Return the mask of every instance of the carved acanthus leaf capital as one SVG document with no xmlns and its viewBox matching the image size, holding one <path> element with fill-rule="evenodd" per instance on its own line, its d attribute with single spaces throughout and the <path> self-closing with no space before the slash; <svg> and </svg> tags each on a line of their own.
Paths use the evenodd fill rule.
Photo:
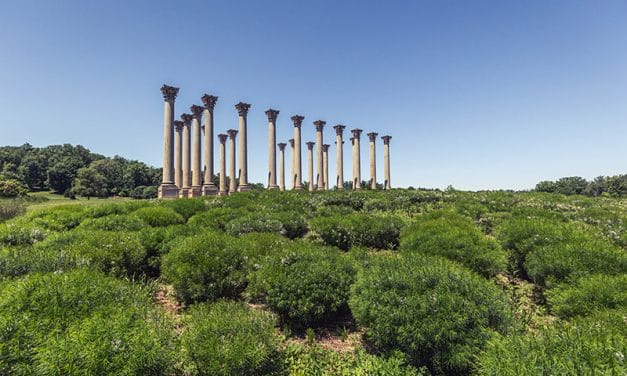
<svg viewBox="0 0 627 376">
<path fill-rule="evenodd" d="M 277 146 L 278 146 L 280 151 L 284 151 L 285 148 L 287 144 L 285 143 L 278 143 Z"/>
<path fill-rule="evenodd" d="M 356 128 L 357 129 L 352 129 L 351 132 L 353 136 L 353 138 L 358 139 L 363 131 L 362 129 Z"/>
<path fill-rule="evenodd" d="M 184 123 L 184 125 L 188 125 L 190 124 L 193 117 L 191 114 L 187 114 L 185 113 L 180 115 L 181 119 Z"/>
<path fill-rule="evenodd" d="M 234 139 L 235 139 L 236 135 L 237 135 L 238 131 L 234 129 L 231 129 L 227 130 L 227 131 L 229 138 Z"/>
<path fill-rule="evenodd" d="M 163 95 L 165 101 L 174 101 L 179 91 L 179 88 L 171 86 L 166 85 L 164 84 L 160 89 Z"/>
<path fill-rule="evenodd" d="M 235 107 L 238 112 L 239 116 L 247 116 L 247 114 L 251 105 L 247 103 L 241 102 L 240 102 L 236 104 Z"/>
<path fill-rule="evenodd" d="M 344 130 L 346 127 L 346 126 L 339 124 L 332 127 L 335 129 L 336 133 L 336 135 L 342 135 Z"/>
<path fill-rule="evenodd" d="M 322 148 L 323 152 L 328 152 L 328 150 L 330 146 L 329 144 L 323 144 Z"/>
<path fill-rule="evenodd" d="M 307 141 L 306 145 L 308 149 L 309 150 L 313 150 L 313 148 L 315 144 L 315 142 L 310 142 L 312 141 L 308 142 Z"/>
<path fill-rule="evenodd" d="M 388 135 L 387 135 L 380 137 L 383 139 L 383 143 L 386 145 L 389 145 L 389 143 L 392 137 Z"/>
<path fill-rule="evenodd" d="M 211 112 L 213 112 L 216 103 L 218 99 L 218 97 L 213 95 L 205 94 L 200 98 L 203 103 L 206 109 L 207 109 Z"/>
<path fill-rule="evenodd" d="M 173 123 L 175 131 L 177 132 L 181 132 L 182 131 L 184 126 L 184 122 L 183 121 L 175 120 Z"/>
<path fill-rule="evenodd" d="M 312 123 L 315 125 L 316 129 L 316 131 L 322 131 L 326 122 L 322 120 L 317 120 Z"/>
<path fill-rule="evenodd" d="M 375 142 L 376 140 L 376 136 L 377 138 L 378 134 L 379 133 L 371 132 L 367 134 L 368 137 L 370 142 Z"/>
<path fill-rule="evenodd" d="M 224 144 L 226 141 L 228 137 L 228 135 L 226 134 L 218 134 L 217 136 L 220 142 L 220 143 Z"/>
<path fill-rule="evenodd" d="M 304 116 L 299 115 L 295 115 L 291 117 L 291 119 L 293 122 L 294 126 L 299 127 L 301 126 L 304 119 Z"/>
<path fill-rule="evenodd" d="M 193 105 L 190 107 L 190 111 L 192 112 L 193 117 L 199 119 L 202 117 L 202 113 L 204 109 L 202 106 L 197 105 Z"/>
<path fill-rule="evenodd" d="M 273 123 L 276 122 L 277 117 L 280 112 L 279 110 L 269 109 L 268 110 L 264 112 L 268 118 L 268 121 Z"/>
</svg>

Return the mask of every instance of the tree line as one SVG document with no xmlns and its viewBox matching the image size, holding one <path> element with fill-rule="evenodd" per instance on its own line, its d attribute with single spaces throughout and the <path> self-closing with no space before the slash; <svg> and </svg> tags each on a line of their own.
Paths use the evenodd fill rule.
<svg viewBox="0 0 627 376">
<path fill-rule="evenodd" d="M 606 195 L 610 196 L 623 197 L 627 196 L 627 174 L 612 176 L 599 176 L 590 181 L 578 176 L 561 178 L 556 181 L 541 181 L 536 185 L 535 190 L 539 192 L 561 193 L 567 195 L 574 195 L 576 194 L 590 196 L 599 196 Z"/>
<path fill-rule="evenodd" d="M 77 194 L 87 196 L 106 197 L 115 195 L 120 196 L 142 198 L 156 197 L 157 187 L 161 180 L 161 169 L 149 166 L 142 162 L 127 159 L 116 155 L 112 158 L 92 152 L 88 149 L 80 145 L 65 144 L 61 145 L 52 145 L 40 148 L 27 144 L 19 146 L 6 146 L 0 147 L 0 180 L 18 182 L 30 191 L 52 191 L 70 196 Z"/>
</svg>

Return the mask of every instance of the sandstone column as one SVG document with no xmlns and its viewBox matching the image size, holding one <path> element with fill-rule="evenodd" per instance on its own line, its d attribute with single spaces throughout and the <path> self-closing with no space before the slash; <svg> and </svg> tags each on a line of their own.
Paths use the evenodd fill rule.
<svg viewBox="0 0 627 376">
<path fill-rule="evenodd" d="M 323 129 L 326 122 L 321 120 L 313 121 L 316 128 L 316 149 L 317 155 L 316 162 L 318 170 L 317 179 L 317 190 L 324 190 L 325 180 L 324 182 L 323 159 Z"/>
<path fill-rule="evenodd" d="M 182 187 L 182 135 L 184 124 L 182 121 L 174 121 L 175 132 L 175 141 L 174 162 L 175 184 L 179 189 Z"/>
<path fill-rule="evenodd" d="M 214 146 L 213 142 L 214 132 L 214 124 L 213 113 L 218 97 L 216 96 L 206 94 L 201 97 L 201 99 L 204 105 L 204 163 L 205 167 L 204 172 L 204 180 L 202 188 L 202 195 L 208 196 L 209 195 L 214 195 L 218 192 L 214 182 Z"/>
<path fill-rule="evenodd" d="M 313 142 L 307 142 L 306 144 L 308 151 L 308 190 L 310 191 L 314 191 L 314 185 L 313 181 L 314 177 L 313 164 L 313 146 L 316 144 Z"/>
<path fill-rule="evenodd" d="M 182 187 L 179 193 L 179 197 L 189 197 L 191 189 L 191 173 L 190 169 L 191 165 L 191 157 L 190 153 L 191 143 L 191 129 L 192 115 L 188 114 L 182 114 L 181 118 L 184 124 L 183 131 L 182 163 Z"/>
<path fill-rule="evenodd" d="M 343 131 L 346 126 L 337 124 L 334 128 L 336 132 L 336 143 L 337 147 L 336 164 L 336 170 L 337 190 L 344 190 L 343 184 L 344 180 L 343 171 Z"/>
<path fill-rule="evenodd" d="M 268 109 L 265 113 L 268 118 L 268 128 L 269 132 L 268 145 L 269 154 L 268 161 L 268 189 L 277 189 L 276 162 L 276 121 L 279 111 L 272 109 Z"/>
<path fill-rule="evenodd" d="M 390 161 L 389 144 L 390 140 L 392 137 L 388 135 L 382 137 L 384 145 L 384 188 L 385 190 L 389 190 L 391 189 L 390 170 Z"/>
<path fill-rule="evenodd" d="M 323 168 L 324 188 L 325 190 L 329 190 L 330 188 L 328 177 L 328 150 L 330 145 L 328 144 L 323 144 Z"/>
<path fill-rule="evenodd" d="M 226 134 L 218 134 L 219 142 L 220 142 L 219 151 L 219 190 L 218 195 L 223 196 L 228 194 L 227 185 L 226 180 L 227 182 L 226 169 L 226 142 L 228 135 Z"/>
<path fill-rule="evenodd" d="M 291 163 L 290 171 L 291 175 L 291 189 L 293 190 L 295 187 L 295 163 L 294 159 L 295 145 L 294 139 L 289 139 L 288 141 L 290 145 L 291 149 L 290 159 Z"/>
<path fill-rule="evenodd" d="M 279 150 L 279 187 L 278 187 L 280 191 L 284 191 L 285 189 L 285 170 L 284 151 L 287 144 L 285 143 L 280 143 L 278 144 Z"/>
<path fill-rule="evenodd" d="M 228 193 L 231 194 L 237 192 L 236 167 L 236 141 L 235 141 L 238 130 L 231 129 L 227 131 L 230 141 L 230 164 L 229 168 L 230 172 L 229 185 L 229 189 Z"/>
<path fill-rule="evenodd" d="M 292 179 L 294 186 L 294 190 L 299 190 L 303 189 L 302 184 L 302 162 L 301 153 L 302 149 L 301 142 L 301 127 L 304 116 L 299 115 L 295 115 L 291 117 L 294 125 L 294 158 L 293 156 L 295 173 L 292 173 Z"/>
<path fill-rule="evenodd" d="M 379 133 L 371 132 L 367 134 L 369 138 L 370 158 L 370 187 L 372 190 L 376 190 L 376 138 Z"/>
<path fill-rule="evenodd" d="M 235 105 L 239 115 L 239 137 L 240 135 L 239 144 L 239 182 L 238 191 L 247 191 L 251 189 L 248 184 L 247 171 L 247 121 L 247 114 L 251 105 L 243 102 L 240 102 Z"/>
<path fill-rule="evenodd" d="M 358 128 L 351 130 L 354 140 L 353 141 L 353 164 L 354 168 L 353 185 L 353 189 L 357 189 L 357 190 L 361 189 L 361 179 L 360 156 L 360 137 L 362 130 Z"/>
<path fill-rule="evenodd" d="M 178 189 L 174 182 L 174 108 L 175 100 L 180 88 L 164 85 L 160 89 L 164 98 L 164 131 L 163 154 L 163 167 L 162 182 L 158 190 L 158 198 L 175 198 L 178 193 Z"/>
<path fill-rule="evenodd" d="M 201 123 L 201 119 L 203 111 L 203 107 L 197 105 L 193 105 L 189 108 L 193 115 L 192 122 L 193 138 L 192 157 L 192 185 L 189 197 L 197 197 L 201 195 L 202 181 L 202 174 L 201 169 L 202 163 L 201 144 L 202 138 Z"/>
</svg>

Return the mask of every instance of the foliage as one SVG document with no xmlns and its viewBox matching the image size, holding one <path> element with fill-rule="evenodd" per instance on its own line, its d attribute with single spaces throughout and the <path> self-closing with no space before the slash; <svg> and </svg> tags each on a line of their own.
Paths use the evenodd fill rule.
<svg viewBox="0 0 627 376">
<path fill-rule="evenodd" d="M 196 214 L 203 212 L 215 205 L 219 204 L 219 201 L 214 200 L 210 201 L 205 198 L 194 198 L 192 199 L 187 199 L 167 200 L 160 202 L 161 206 L 173 209 L 177 213 L 181 215 L 185 221 Z"/>
<path fill-rule="evenodd" d="M 74 181 L 72 191 L 76 194 L 88 197 L 88 198 L 93 196 L 98 197 L 105 197 L 108 193 L 106 188 L 105 177 L 93 167 L 83 167 L 78 170 Z"/>
<path fill-rule="evenodd" d="M 26 210 L 26 206 L 24 202 L 18 200 L 12 199 L 10 200 L 0 200 L 0 222 L 6 221 L 24 213 Z"/>
<path fill-rule="evenodd" d="M 13 179 L 0 179 L 0 198 L 12 198 L 24 196 L 28 193 L 28 189 L 24 184 L 17 180 Z"/>
<path fill-rule="evenodd" d="M 357 322 L 366 328 L 365 339 L 383 353 L 399 350 L 406 354 L 408 361 L 415 366 L 426 366 L 436 374 L 458 374 L 468 372 L 472 365 L 473 357 L 496 332 L 506 332 L 510 324 L 510 312 L 503 294 L 495 285 L 462 267 L 441 257 L 424 255 L 412 255 L 412 257 L 378 257 L 370 267 L 361 270 L 351 292 L 350 307 Z"/>
<path fill-rule="evenodd" d="M 599 176 L 592 181 L 588 181 L 580 177 L 567 177 L 561 178 L 555 182 L 551 181 L 542 181 L 537 184 L 535 190 L 539 192 L 559 193 L 566 195 L 581 194 L 591 196 L 598 196 L 604 194 L 623 197 L 627 195 L 627 174 L 622 175 L 610 176 Z"/>
<path fill-rule="evenodd" d="M 412 225 L 405 229 L 401 241 L 401 249 L 409 258 L 414 254 L 429 254 L 442 256 L 457 262 L 485 276 L 492 276 L 497 273 L 505 270 L 507 261 L 505 252 L 501 250 L 498 244 L 485 236 L 474 224 L 471 220 L 458 214 L 443 212 L 435 212 L 428 215 L 420 216 Z"/>
<path fill-rule="evenodd" d="M 210 209 L 204 212 L 198 213 L 189 218 L 188 224 L 214 230 L 225 231 L 227 223 L 240 217 L 247 215 L 249 213 L 246 209 L 223 207 L 219 207 Z"/>
<path fill-rule="evenodd" d="M 153 227 L 162 227 L 177 224 L 184 223 L 185 221 L 183 217 L 174 210 L 170 208 L 159 206 L 152 206 L 148 207 L 144 207 L 136 210 L 132 213 L 138 217 L 142 220 L 147 224 Z"/>
<path fill-rule="evenodd" d="M 196 375 L 273 375 L 279 365 L 278 339 L 274 334 L 275 319 L 267 312 L 249 309 L 246 305 L 236 302 L 221 301 L 210 305 L 206 304 L 193 305 L 184 320 L 185 330 L 182 334 L 181 345 L 183 353 L 190 365 L 189 374 Z"/>
<path fill-rule="evenodd" d="M 96 218 L 89 218 L 85 220 L 80 224 L 79 229 L 91 229 L 109 231 L 136 231 L 140 230 L 146 226 L 145 222 L 137 216 L 122 214 L 113 214 Z"/>
<path fill-rule="evenodd" d="M 326 245 L 336 246 L 342 250 L 347 250 L 352 247 L 356 246 L 360 246 L 378 249 L 395 249 L 399 243 L 400 231 L 404 224 L 403 220 L 396 216 L 390 215 L 376 215 L 360 213 L 345 215 L 336 215 L 315 218 L 311 223 L 313 229 L 322 239 Z"/>
<path fill-rule="evenodd" d="M 477 362 L 477 375 L 566 375 L 623 375 L 625 370 L 625 356 L 627 349 L 625 338 L 627 331 L 624 321 L 624 315 L 617 312 L 606 312 L 590 317 L 577 319 L 572 322 L 563 322 L 543 329 L 540 333 L 516 334 L 506 337 L 497 337 L 489 342 L 485 351 L 479 355 Z"/>
<path fill-rule="evenodd" d="M 623 309 L 627 308 L 627 275 L 623 274 L 621 275 L 611 276 L 600 274 L 580 278 L 572 283 L 565 283 L 558 286 L 545 292 L 548 303 L 553 313 L 561 317 L 568 318 L 575 316 L 581 316 L 588 315 L 598 310 L 609 309 Z"/>
</svg>

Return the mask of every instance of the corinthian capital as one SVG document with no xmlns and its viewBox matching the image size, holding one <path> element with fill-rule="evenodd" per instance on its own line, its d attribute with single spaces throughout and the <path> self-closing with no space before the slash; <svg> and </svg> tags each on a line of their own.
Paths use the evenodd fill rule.
<svg viewBox="0 0 627 376">
<path fill-rule="evenodd" d="M 383 142 L 385 145 L 389 145 L 389 143 L 392 137 L 388 135 L 384 136 L 382 136 Z"/>
<path fill-rule="evenodd" d="M 362 129 L 356 128 L 357 129 L 352 129 L 351 132 L 353 136 L 355 139 L 359 139 L 361 134 L 363 130 Z"/>
<path fill-rule="evenodd" d="M 375 142 L 376 140 L 376 136 L 377 138 L 378 134 L 379 133 L 371 132 L 367 134 L 368 137 L 370 142 Z"/>
<path fill-rule="evenodd" d="M 174 101 L 178 93 L 179 89 L 179 88 L 171 86 L 166 85 L 164 84 L 160 89 L 163 95 L 165 101 Z"/>
<path fill-rule="evenodd" d="M 188 125 L 190 124 L 192 119 L 193 119 L 193 116 L 185 113 L 180 115 L 182 122 L 183 120 L 184 125 Z"/>
<path fill-rule="evenodd" d="M 292 120 L 295 127 L 300 127 L 302 124 L 303 119 L 304 121 L 304 116 L 299 115 L 295 115 L 291 117 L 291 121 Z"/>
<path fill-rule="evenodd" d="M 289 139 L 288 141 L 292 149 L 293 147 L 294 149 L 295 143 L 294 139 Z"/>
<path fill-rule="evenodd" d="M 343 125 L 339 124 L 332 127 L 335 129 L 336 133 L 336 135 L 342 135 L 344 130 L 346 127 Z"/>
<path fill-rule="evenodd" d="M 308 142 L 307 141 L 306 145 L 308 149 L 309 150 L 313 150 L 313 148 L 315 144 L 315 142 L 310 142 L 312 141 Z"/>
<path fill-rule="evenodd" d="M 264 112 L 268 118 L 268 121 L 273 123 L 276 122 L 277 117 L 280 111 L 279 110 L 269 109 L 268 110 Z"/>
<path fill-rule="evenodd" d="M 315 125 L 316 129 L 316 131 L 322 131 L 324 126 L 326 123 L 325 121 L 321 120 L 317 120 L 312 123 Z"/>
<path fill-rule="evenodd" d="M 223 144 L 226 142 L 228 135 L 226 134 L 218 134 L 217 136 L 219 140 L 220 143 Z"/>
<path fill-rule="evenodd" d="M 219 97 L 207 94 L 204 94 L 201 98 L 202 101 L 206 109 L 207 109 L 211 112 L 213 112 L 216 103 Z"/>
<path fill-rule="evenodd" d="M 322 148 L 323 152 L 328 152 L 328 150 L 330 146 L 329 144 L 323 144 L 323 147 Z"/>
<path fill-rule="evenodd" d="M 287 144 L 285 143 L 278 143 L 277 146 L 278 146 L 280 151 L 284 151 L 285 148 Z"/>
<path fill-rule="evenodd" d="M 243 102 L 240 102 L 236 104 L 235 107 L 238 112 L 239 116 L 246 116 L 248 112 L 251 105 Z"/>
<path fill-rule="evenodd" d="M 235 139 L 236 135 L 237 135 L 238 131 L 234 129 L 231 129 L 227 130 L 227 131 L 229 138 L 234 139 Z"/>
<path fill-rule="evenodd" d="M 175 120 L 173 123 L 174 127 L 176 132 L 181 132 L 183 128 L 184 124 L 184 122 L 183 121 Z"/>
<path fill-rule="evenodd" d="M 204 108 L 201 106 L 196 105 L 192 105 L 190 108 L 190 112 L 191 111 L 194 118 L 199 119 L 201 118 Z"/>
</svg>

